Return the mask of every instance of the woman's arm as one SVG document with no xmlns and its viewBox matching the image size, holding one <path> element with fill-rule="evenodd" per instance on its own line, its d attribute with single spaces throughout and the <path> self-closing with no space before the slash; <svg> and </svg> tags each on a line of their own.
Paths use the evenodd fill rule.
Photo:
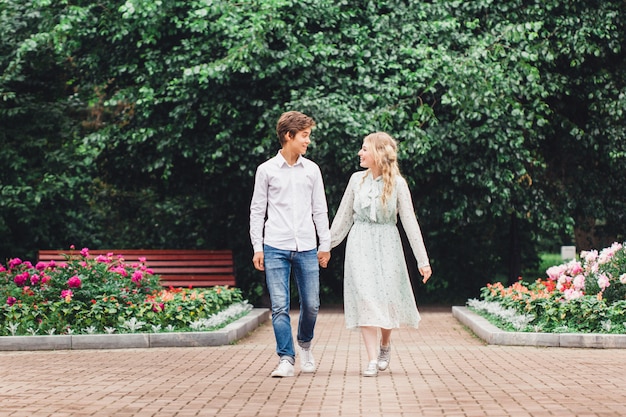
<svg viewBox="0 0 626 417">
<path fill-rule="evenodd" d="M 352 227 L 354 215 L 353 211 L 354 195 L 353 183 L 357 174 L 353 174 L 349 181 L 343 196 L 336 214 L 332 222 L 330 231 L 331 235 L 331 247 L 333 248 L 339 245 L 345 238 Z"/>
<path fill-rule="evenodd" d="M 400 219 L 418 264 L 419 269 L 429 265 L 429 260 L 423 240 L 422 234 L 415 213 L 409 188 L 404 178 L 399 177 L 396 183 L 398 203 L 398 208 Z"/>
</svg>

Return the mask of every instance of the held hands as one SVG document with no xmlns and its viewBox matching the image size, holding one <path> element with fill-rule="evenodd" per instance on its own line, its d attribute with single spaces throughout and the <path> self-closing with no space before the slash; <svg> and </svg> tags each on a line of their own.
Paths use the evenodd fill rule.
<svg viewBox="0 0 626 417">
<path fill-rule="evenodd" d="M 326 268 L 331 257 L 331 253 L 329 252 L 318 252 L 317 257 L 318 257 L 318 261 L 320 265 L 322 268 Z"/>
<path fill-rule="evenodd" d="M 261 250 L 261 252 L 255 252 L 252 261 L 255 268 L 260 271 L 264 271 L 264 254 Z M 331 257 L 330 252 L 318 252 L 318 261 L 321 267 L 326 268 Z"/>
<path fill-rule="evenodd" d="M 418 269 L 423 278 L 422 282 L 425 284 L 431 276 L 432 275 L 432 271 L 431 267 L 427 265 Z"/>
</svg>

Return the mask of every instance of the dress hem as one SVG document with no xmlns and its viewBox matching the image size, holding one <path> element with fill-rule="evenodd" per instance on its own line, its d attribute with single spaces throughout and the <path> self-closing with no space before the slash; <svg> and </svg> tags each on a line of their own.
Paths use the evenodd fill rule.
<svg viewBox="0 0 626 417">
<path fill-rule="evenodd" d="M 398 326 L 392 327 L 383 327 L 377 324 L 359 324 L 357 325 L 350 326 L 346 325 L 346 329 L 351 330 L 359 330 L 361 326 L 362 327 L 375 327 L 387 330 L 391 330 L 407 328 L 412 329 L 417 329 L 419 328 L 419 324 L 402 324 Z"/>
</svg>

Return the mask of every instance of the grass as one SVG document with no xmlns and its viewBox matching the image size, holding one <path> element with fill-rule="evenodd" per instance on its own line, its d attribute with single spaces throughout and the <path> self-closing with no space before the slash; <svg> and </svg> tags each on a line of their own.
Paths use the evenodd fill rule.
<svg viewBox="0 0 626 417">
<path fill-rule="evenodd" d="M 533 281 L 538 278 L 543 278 L 547 277 L 546 270 L 553 266 L 560 265 L 564 263 L 560 253 L 551 253 L 545 252 L 540 254 L 540 262 L 537 268 L 525 269 L 522 273 L 522 278 L 527 281 Z"/>
</svg>

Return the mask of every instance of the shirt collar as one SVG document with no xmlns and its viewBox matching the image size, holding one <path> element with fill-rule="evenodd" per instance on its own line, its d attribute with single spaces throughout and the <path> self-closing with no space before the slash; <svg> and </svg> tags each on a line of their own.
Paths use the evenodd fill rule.
<svg viewBox="0 0 626 417">
<path fill-rule="evenodd" d="M 286 160 L 280 151 L 277 152 L 277 157 L 278 165 L 281 166 L 289 166 L 289 165 Z M 303 165 L 303 158 L 300 154 L 294 165 L 295 166 L 299 165 Z"/>
</svg>

